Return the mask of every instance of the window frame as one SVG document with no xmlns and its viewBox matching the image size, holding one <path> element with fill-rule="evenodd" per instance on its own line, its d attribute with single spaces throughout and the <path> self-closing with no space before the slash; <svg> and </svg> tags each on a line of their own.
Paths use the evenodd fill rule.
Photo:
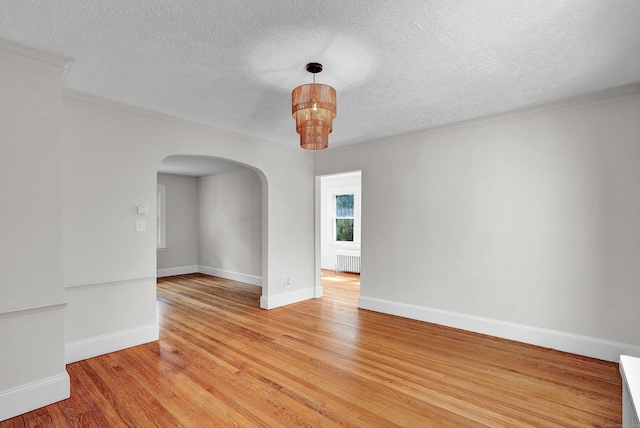
<svg viewBox="0 0 640 428">
<path fill-rule="evenodd" d="M 341 247 L 346 249 L 358 247 L 360 244 L 361 232 L 360 193 L 360 188 L 353 186 L 346 187 L 332 188 L 328 195 L 329 201 L 328 209 L 329 207 L 330 211 L 328 218 L 331 223 L 326 233 L 330 233 L 328 243 L 333 246 Z M 338 217 L 336 209 L 336 196 L 346 195 L 350 195 L 354 195 L 354 210 L 353 217 Z M 353 218 L 353 227 L 354 231 L 353 236 L 353 241 L 337 241 L 337 227 L 336 220 L 339 218 Z"/>
<path fill-rule="evenodd" d="M 332 236 L 335 243 L 355 243 L 355 194 L 352 192 L 348 192 L 346 193 L 337 193 L 333 195 L 333 216 L 332 220 L 333 226 L 333 232 Z M 338 205 L 337 201 L 340 196 L 353 196 L 353 216 L 337 216 Z M 338 228 L 337 221 L 340 220 L 353 220 L 352 227 L 352 240 L 349 241 L 345 240 L 338 240 Z"/>
</svg>

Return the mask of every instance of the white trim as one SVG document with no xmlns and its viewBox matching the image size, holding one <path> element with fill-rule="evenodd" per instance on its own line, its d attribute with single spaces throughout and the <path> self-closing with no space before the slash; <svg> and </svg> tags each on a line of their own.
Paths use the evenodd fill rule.
<svg viewBox="0 0 640 428">
<path fill-rule="evenodd" d="M 161 184 L 157 184 L 156 201 L 156 245 L 157 249 L 166 249 L 166 228 L 166 185 Z"/>
<path fill-rule="evenodd" d="M 261 296 L 260 303 L 260 308 L 268 310 L 295 303 L 314 298 L 315 288 L 308 288 L 302 290 L 294 291 L 273 296 Z"/>
<path fill-rule="evenodd" d="M 640 359 L 624 355 L 620 355 L 619 370 L 621 374 L 623 385 L 622 384 L 623 394 L 623 427 L 633 427 L 638 425 L 638 411 L 640 408 Z"/>
<path fill-rule="evenodd" d="M 128 115 L 133 115 L 162 122 L 166 122 L 185 127 L 197 130 L 213 133 L 220 137 L 244 142 L 248 142 L 270 148 L 291 153 L 296 153 L 302 157 L 314 157 L 312 151 L 300 150 L 297 144 L 295 146 L 288 146 L 238 132 L 220 128 L 204 123 L 176 117 L 170 115 L 99 96 L 68 88 L 62 88 L 62 101 L 66 102 L 70 101 L 92 105 L 97 108 L 117 113 Z M 183 154 L 193 154 L 191 153 L 180 153 Z"/>
<path fill-rule="evenodd" d="M 344 188 L 335 188 L 330 194 L 332 210 L 330 219 L 331 223 L 332 236 L 329 243 L 340 247 L 344 245 L 352 245 L 359 243 L 360 239 L 356 239 L 356 223 L 360 224 L 358 219 L 356 222 L 356 212 L 358 211 L 356 208 L 356 190 L 359 189 L 355 186 L 352 186 Z M 337 241 L 337 219 L 344 220 L 353 220 L 352 241 Z M 340 217 L 337 216 L 337 196 L 353 196 L 353 215 Z M 342 190 L 344 189 L 350 189 L 348 190 Z"/>
<path fill-rule="evenodd" d="M 459 313 L 363 296 L 359 296 L 358 307 L 360 308 L 437 324 L 507 339 L 590 357 L 614 362 L 618 362 L 622 354 L 640 357 L 640 346 L 622 343 L 557 331 Z"/>
<path fill-rule="evenodd" d="M 27 315 L 40 312 L 44 312 L 64 309 L 68 304 L 68 302 L 59 302 L 50 304 L 40 305 L 25 308 L 17 309 L 4 310 L 0 311 L 0 318 L 4 318 Z"/>
<path fill-rule="evenodd" d="M 200 265 L 197 272 L 209 275 L 232 280 L 245 283 L 252 285 L 258 286 L 262 287 L 262 277 L 255 276 L 246 274 L 229 271 L 224 270 Z"/>
<path fill-rule="evenodd" d="M 85 283 L 73 284 L 65 285 L 65 289 L 70 290 L 70 289 L 77 290 L 75 289 L 91 288 L 100 287 L 115 286 L 124 284 L 129 283 L 147 281 L 155 281 L 157 277 L 153 276 L 149 276 L 151 277 L 146 277 L 126 279 L 121 279 L 102 282 L 96 283 Z"/>
<path fill-rule="evenodd" d="M 157 278 L 179 275 L 190 274 L 199 272 L 199 268 L 197 265 L 187 266 L 168 268 L 157 269 Z"/>
<path fill-rule="evenodd" d="M 640 92 L 640 83 L 633 83 L 628 85 L 612 88 L 562 100 L 531 107 L 500 113 L 478 118 L 465 120 L 449 124 L 439 125 L 411 132 L 345 145 L 333 145 L 331 150 L 318 150 L 313 152 L 314 158 L 323 157 L 329 158 L 347 156 L 348 151 L 365 149 L 370 150 L 375 147 L 383 146 L 387 148 L 393 143 L 421 142 L 436 135 L 447 134 L 463 129 L 474 129 L 490 125 L 494 123 L 500 123 L 540 116 L 550 112 L 569 109 L 578 106 L 589 106 L 606 104 L 622 97 L 634 96 Z"/>
<path fill-rule="evenodd" d="M 314 298 L 319 298 L 323 297 L 323 287 L 321 286 L 317 286 L 315 287 Z"/>
<path fill-rule="evenodd" d="M 67 364 L 109 353 L 150 342 L 155 341 L 159 339 L 159 328 L 158 324 L 150 324 L 140 327 L 111 333 L 65 344 L 65 363 Z"/>
<path fill-rule="evenodd" d="M 62 68 L 62 82 L 75 60 L 70 57 L 62 55 L 30 45 L 24 43 L 2 37 L 0 37 L 0 51 L 9 53 L 20 56 L 37 67 L 53 71 L 57 71 Z"/>
<path fill-rule="evenodd" d="M 57 375 L 7 390 L 0 392 L 0 422 L 27 412 L 34 410 L 70 397 L 70 378 L 66 371 Z"/>
</svg>

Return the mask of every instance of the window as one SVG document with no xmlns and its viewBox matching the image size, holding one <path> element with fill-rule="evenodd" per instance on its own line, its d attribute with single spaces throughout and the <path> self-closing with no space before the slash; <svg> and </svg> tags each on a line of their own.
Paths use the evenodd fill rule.
<svg viewBox="0 0 640 428">
<path fill-rule="evenodd" d="M 354 194 L 343 194 L 341 195 L 335 195 L 335 241 L 340 242 L 354 242 Z"/>
<path fill-rule="evenodd" d="M 157 223 L 157 248 L 162 249 L 166 248 L 166 185 L 157 185 Z"/>
</svg>

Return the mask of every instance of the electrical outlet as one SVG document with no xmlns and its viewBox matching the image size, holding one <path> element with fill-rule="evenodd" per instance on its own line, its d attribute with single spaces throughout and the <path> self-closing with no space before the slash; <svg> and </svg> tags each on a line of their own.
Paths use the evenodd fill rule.
<svg viewBox="0 0 640 428">
<path fill-rule="evenodd" d="M 211 267 L 214 267 L 215 265 L 215 259 L 211 259 Z"/>
<path fill-rule="evenodd" d="M 290 288 L 291 284 L 291 278 L 288 278 L 286 279 L 285 288 Z"/>
</svg>

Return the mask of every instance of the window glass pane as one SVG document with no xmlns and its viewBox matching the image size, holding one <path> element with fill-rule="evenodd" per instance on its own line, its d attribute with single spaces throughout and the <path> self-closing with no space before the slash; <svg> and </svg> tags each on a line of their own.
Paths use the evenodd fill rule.
<svg viewBox="0 0 640 428">
<path fill-rule="evenodd" d="M 336 195 L 336 217 L 354 217 L 354 194 L 349 194 L 347 195 Z"/>
<path fill-rule="evenodd" d="M 353 241 L 353 229 L 354 219 L 336 219 L 336 241 Z"/>
</svg>

